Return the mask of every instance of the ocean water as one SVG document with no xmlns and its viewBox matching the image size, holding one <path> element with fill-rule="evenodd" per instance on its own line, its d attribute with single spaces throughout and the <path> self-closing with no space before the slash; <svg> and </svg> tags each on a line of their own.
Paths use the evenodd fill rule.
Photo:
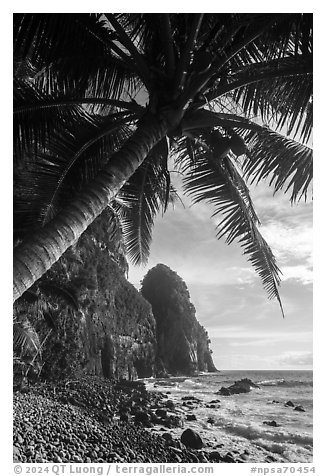
<svg viewBox="0 0 326 476">
<path fill-rule="evenodd" d="M 204 374 L 197 377 L 179 377 L 167 379 L 150 379 L 146 381 L 148 390 L 157 390 L 163 392 L 169 392 L 168 397 L 178 405 L 181 413 L 191 413 L 196 415 L 197 421 L 186 421 L 185 426 L 190 427 L 199 432 L 204 440 L 212 446 L 234 449 L 240 453 L 245 450 L 249 453 L 248 462 L 266 462 L 266 457 L 271 456 L 277 462 L 312 462 L 313 450 L 313 371 L 246 371 L 223 371 L 212 374 Z M 223 386 L 228 387 L 236 381 L 244 378 L 248 378 L 261 387 L 252 389 L 249 393 L 226 396 L 222 396 L 215 394 Z M 182 405 L 182 397 L 190 395 L 196 397 L 203 402 L 190 409 Z M 283 404 L 290 400 L 305 409 L 305 412 L 294 411 L 293 407 L 287 407 Z M 206 408 L 207 404 L 216 399 L 220 400 L 216 408 Z M 279 426 L 271 427 L 262 422 L 275 420 Z M 176 438 L 183 430 L 179 429 L 174 431 Z"/>
</svg>

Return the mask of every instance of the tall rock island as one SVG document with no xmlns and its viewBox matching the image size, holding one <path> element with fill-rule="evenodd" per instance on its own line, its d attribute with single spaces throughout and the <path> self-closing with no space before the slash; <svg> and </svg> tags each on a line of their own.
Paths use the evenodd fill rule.
<svg viewBox="0 0 326 476">
<path fill-rule="evenodd" d="M 201 326 L 196 318 L 196 310 L 190 300 L 190 296 L 185 282 L 173 271 L 167 265 L 159 264 L 148 272 L 142 283 L 141 294 L 151 304 L 156 324 L 157 347 L 156 362 L 157 371 L 163 373 L 191 375 L 199 371 L 205 371 L 212 372 L 216 371 L 209 346 L 210 341 L 206 330 Z"/>
</svg>

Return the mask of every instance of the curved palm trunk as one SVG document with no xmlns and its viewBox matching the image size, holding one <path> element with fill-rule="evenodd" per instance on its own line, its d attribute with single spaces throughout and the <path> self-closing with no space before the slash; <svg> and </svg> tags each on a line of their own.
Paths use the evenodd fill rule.
<svg viewBox="0 0 326 476">
<path fill-rule="evenodd" d="M 159 142 L 166 134 L 168 126 L 165 120 L 157 121 L 154 116 L 150 116 L 140 124 L 136 132 L 112 158 L 109 163 L 88 186 L 86 190 L 73 200 L 50 222 L 44 227 L 24 241 L 14 249 L 14 264 L 13 268 L 14 280 L 14 301 L 20 297 L 29 287 L 43 275 L 82 234 L 86 229 L 107 206 L 110 201 L 119 191 L 124 184 L 141 164 L 155 144 Z"/>
</svg>

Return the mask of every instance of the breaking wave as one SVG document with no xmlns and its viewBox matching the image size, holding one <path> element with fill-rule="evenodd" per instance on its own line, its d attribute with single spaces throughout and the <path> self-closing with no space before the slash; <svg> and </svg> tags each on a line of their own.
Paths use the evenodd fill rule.
<svg viewBox="0 0 326 476">
<path fill-rule="evenodd" d="M 309 380 L 296 380 L 276 379 L 272 379 L 270 380 L 264 380 L 257 382 L 258 385 L 263 386 L 278 386 L 287 387 L 292 388 L 290 387 L 304 386 L 308 386 L 312 387 L 313 386 L 313 382 Z"/>
<path fill-rule="evenodd" d="M 219 421 L 218 426 L 226 432 L 251 440 L 258 440 L 263 439 L 264 441 L 268 441 L 279 444 L 284 443 L 290 443 L 295 445 L 312 447 L 313 443 L 313 436 L 304 433 L 300 434 L 296 433 L 279 428 L 268 429 L 257 424 L 249 423 L 238 423 L 234 421 Z"/>
</svg>

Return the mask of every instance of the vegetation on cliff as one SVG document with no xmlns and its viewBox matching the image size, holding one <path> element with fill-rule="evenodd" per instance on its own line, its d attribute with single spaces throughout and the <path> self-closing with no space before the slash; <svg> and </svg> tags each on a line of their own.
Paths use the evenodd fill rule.
<svg viewBox="0 0 326 476">
<path fill-rule="evenodd" d="M 167 371 L 168 373 L 189 375 L 198 371 L 216 371 L 209 347 L 209 340 L 207 332 L 199 323 L 196 318 L 196 311 L 194 306 L 191 302 L 189 292 L 185 283 L 177 274 L 164 264 L 158 264 L 147 273 L 142 282 L 141 292 L 144 297 L 151 305 L 156 322 L 157 344 L 157 365 L 161 372 Z"/>
<path fill-rule="evenodd" d="M 110 210 L 106 210 L 93 224 L 74 246 L 69 249 L 64 255 L 32 289 L 16 302 L 15 309 L 16 334 L 20 335 L 16 348 L 16 368 L 19 355 L 24 356 L 26 366 L 33 363 L 29 376 L 36 372 L 47 379 L 63 377 L 81 370 L 109 378 L 130 378 L 151 376 L 154 372 L 155 350 L 156 346 L 155 323 L 150 306 L 127 280 L 124 274 L 127 268 L 119 234 L 113 236 L 108 240 L 110 223 Z M 63 289 L 70 289 L 70 296 L 74 295 L 77 306 L 53 293 L 44 294 L 44 283 Z M 33 301 L 27 302 L 33 292 L 36 297 Z M 41 352 L 37 352 L 41 343 L 44 343 Z"/>
</svg>

